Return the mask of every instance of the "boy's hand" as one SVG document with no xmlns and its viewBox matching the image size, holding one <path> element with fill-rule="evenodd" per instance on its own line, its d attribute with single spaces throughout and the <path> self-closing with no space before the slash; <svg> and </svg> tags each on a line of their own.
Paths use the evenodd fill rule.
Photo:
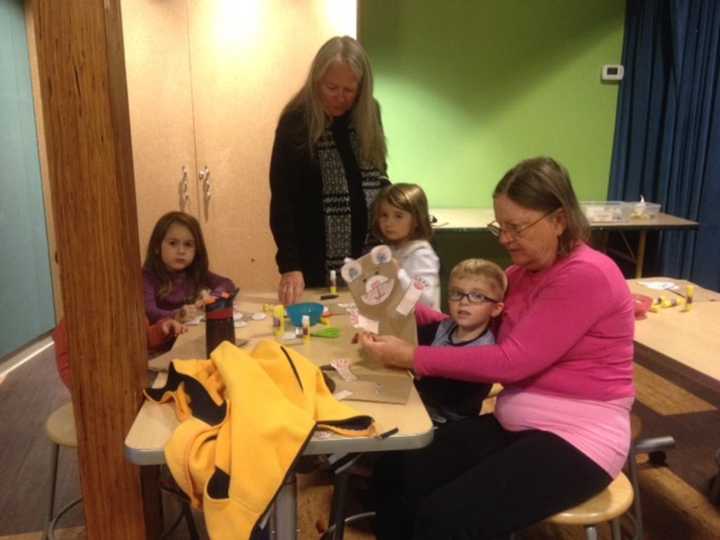
<svg viewBox="0 0 720 540">
<path fill-rule="evenodd" d="M 416 347 L 400 339 L 393 336 L 381 335 L 380 336 L 364 332 L 359 335 L 359 342 L 362 349 L 366 351 L 373 357 L 377 359 L 387 366 L 399 368 L 410 369 L 414 369 L 414 355 Z"/>
<path fill-rule="evenodd" d="M 163 334 L 167 336 L 172 334 L 173 336 L 177 336 L 183 333 L 187 332 L 187 327 L 183 324 L 176 320 L 172 319 L 166 319 L 160 322 L 160 327 Z"/>
</svg>

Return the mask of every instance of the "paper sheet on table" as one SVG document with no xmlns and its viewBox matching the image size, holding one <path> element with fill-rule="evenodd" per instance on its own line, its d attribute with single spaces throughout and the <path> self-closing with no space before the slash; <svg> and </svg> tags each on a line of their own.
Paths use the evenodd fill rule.
<svg viewBox="0 0 720 540">
<path fill-rule="evenodd" d="M 651 289 L 658 290 L 679 290 L 679 286 L 673 282 L 661 281 L 639 281 L 638 284 Z"/>
<path fill-rule="evenodd" d="M 363 401 L 402 404 L 407 403 L 413 383 L 412 379 L 407 372 L 399 371 L 375 372 L 376 373 L 360 372 L 356 371 L 357 381 L 344 381 L 340 375 L 333 371 L 326 372 L 335 382 L 335 393 L 344 392 L 350 392 L 344 399 L 348 401 Z"/>
</svg>

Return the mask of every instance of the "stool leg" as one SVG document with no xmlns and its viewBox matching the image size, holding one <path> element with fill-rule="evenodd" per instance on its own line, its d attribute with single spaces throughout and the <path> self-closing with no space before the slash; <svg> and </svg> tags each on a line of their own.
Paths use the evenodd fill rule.
<svg viewBox="0 0 720 540">
<path fill-rule="evenodd" d="M 337 474 L 335 478 L 331 512 L 331 525 L 335 526 L 332 540 L 343 540 L 344 536 L 345 516 L 345 510 L 349 480 L 350 475 L 348 471 L 344 471 L 341 473 Z"/>
<path fill-rule="evenodd" d="M 614 518 L 616 519 L 611 520 L 612 535 L 612 539 L 615 540 L 621 540 L 622 538 L 621 533 L 620 522 L 619 518 Z"/>
<path fill-rule="evenodd" d="M 596 526 L 592 525 L 590 525 L 585 527 L 586 535 L 587 540 L 597 540 L 599 539 L 598 532 Z"/>
<path fill-rule="evenodd" d="M 277 495 L 271 518 L 271 526 L 275 533 L 276 540 L 297 540 L 297 482 L 295 474 L 292 470 L 287 476 L 282 487 Z"/>
<path fill-rule="evenodd" d="M 57 471 L 59 455 L 59 445 L 54 443 L 53 442 L 51 451 L 50 484 L 51 484 L 49 498 L 49 504 L 47 518 L 42 537 L 42 540 L 47 540 L 49 529 L 53 519 L 55 495 L 57 479 Z"/>
<path fill-rule="evenodd" d="M 633 508 L 633 523 L 635 530 L 634 540 L 642 540 L 644 535 L 641 498 L 640 497 L 640 489 L 638 475 L 638 468 L 635 453 L 631 447 L 628 460 L 628 467 L 630 474 L 630 480 L 634 491 Z"/>
<path fill-rule="evenodd" d="M 184 515 L 191 540 L 199 540 L 199 536 L 195 525 L 191 510 L 190 505 L 187 501 L 182 501 L 182 514 Z"/>
</svg>

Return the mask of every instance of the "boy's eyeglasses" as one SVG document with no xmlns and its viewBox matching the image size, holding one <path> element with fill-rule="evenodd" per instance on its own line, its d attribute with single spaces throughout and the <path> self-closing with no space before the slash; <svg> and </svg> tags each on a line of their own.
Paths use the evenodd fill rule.
<svg viewBox="0 0 720 540">
<path fill-rule="evenodd" d="M 513 239 L 517 239 L 524 232 L 554 213 L 556 210 L 548 212 L 536 220 L 526 225 L 501 227 L 497 221 L 494 221 L 486 225 L 487 229 L 494 237 L 499 238 L 503 232 L 505 233 Z"/>
<path fill-rule="evenodd" d="M 451 289 L 448 294 L 448 301 L 460 302 L 463 298 L 467 298 L 468 302 L 472 304 L 480 304 L 485 302 L 494 303 L 499 303 L 499 301 L 489 297 L 479 292 L 472 291 L 470 292 L 463 292 L 459 290 Z"/>
</svg>

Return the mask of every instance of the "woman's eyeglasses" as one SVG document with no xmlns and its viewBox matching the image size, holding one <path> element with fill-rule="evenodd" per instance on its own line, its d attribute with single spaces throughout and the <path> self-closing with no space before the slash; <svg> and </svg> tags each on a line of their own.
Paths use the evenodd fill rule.
<svg viewBox="0 0 720 540">
<path fill-rule="evenodd" d="M 497 221 L 494 221 L 486 225 L 487 229 L 494 237 L 499 238 L 502 233 L 506 233 L 511 239 L 516 239 L 522 235 L 522 233 L 543 220 L 557 211 L 556 209 L 552 211 L 548 212 L 536 220 L 526 225 L 501 227 Z"/>
<path fill-rule="evenodd" d="M 468 302 L 472 304 L 480 304 L 485 302 L 494 303 L 498 303 L 499 301 L 491 298 L 479 292 L 474 291 L 466 292 L 461 291 L 456 289 L 450 289 L 448 293 L 448 301 L 458 302 L 462 301 L 463 298 L 467 298 Z"/>
</svg>

